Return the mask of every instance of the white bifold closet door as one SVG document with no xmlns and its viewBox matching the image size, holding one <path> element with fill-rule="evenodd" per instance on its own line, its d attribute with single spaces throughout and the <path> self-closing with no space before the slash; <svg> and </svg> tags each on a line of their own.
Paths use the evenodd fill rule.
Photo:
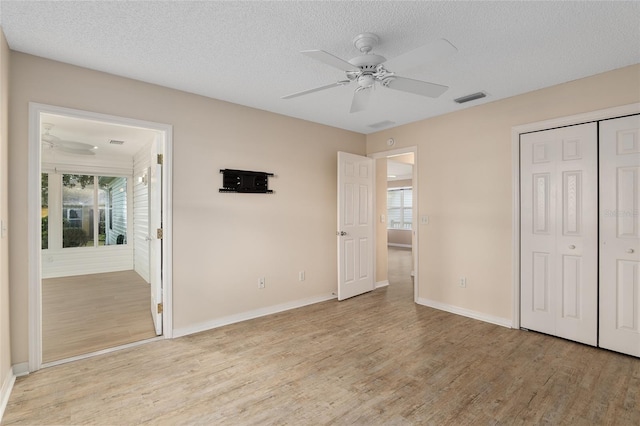
<svg viewBox="0 0 640 426">
<path fill-rule="evenodd" d="M 598 279 L 598 215 L 597 192 L 598 184 L 597 123 L 584 124 L 520 135 L 521 166 L 521 327 L 592 345 L 597 345 Z"/>
<path fill-rule="evenodd" d="M 600 302 L 599 345 L 604 348 L 640 357 L 640 115 L 602 121 L 600 127 Z"/>
</svg>

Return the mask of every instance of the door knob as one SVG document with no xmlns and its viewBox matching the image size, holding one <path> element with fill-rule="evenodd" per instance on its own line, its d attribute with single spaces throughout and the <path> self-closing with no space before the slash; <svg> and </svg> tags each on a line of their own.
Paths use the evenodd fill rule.
<svg viewBox="0 0 640 426">
<path fill-rule="evenodd" d="M 348 234 L 344 231 L 338 231 L 336 234 L 339 236 L 345 236 Z"/>
<path fill-rule="evenodd" d="M 569 245 L 569 249 L 573 250 L 574 249 L 577 247 L 574 245 Z"/>
<path fill-rule="evenodd" d="M 626 252 L 630 254 L 634 253 L 634 249 L 630 248 L 631 249 L 627 249 Z"/>
</svg>

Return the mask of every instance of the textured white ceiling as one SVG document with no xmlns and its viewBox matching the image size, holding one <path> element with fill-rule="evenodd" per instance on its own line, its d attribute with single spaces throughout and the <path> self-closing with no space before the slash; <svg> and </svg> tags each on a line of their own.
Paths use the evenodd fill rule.
<svg viewBox="0 0 640 426">
<path fill-rule="evenodd" d="M 279 2 L 95 1 L 2 1 L 0 5 L 0 21 L 10 46 L 14 50 L 257 108 L 363 133 L 376 131 L 371 124 L 387 121 L 400 125 L 640 62 L 640 2 L 451 2 L 323 1 Z M 381 37 L 375 52 L 389 59 L 440 38 L 446 38 L 459 49 L 455 56 L 400 74 L 408 77 L 451 86 L 438 100 L 381 88 L 373 92 L 372 105 L 367 111 L 351 114 L 349 110 L 354 86 L 339 87 L 289 100 L 279 99 L 284 95 L 345 79 L 343 72 L 299 54 L 300 50 L 321 49 L 347 60 L 358 54 L 351 42 L 355 35 L 369 31 Z M 461 106 L 455 104 L 452 99 L 478 91 L 485 91 L 489 97 Z"/>
</svg>

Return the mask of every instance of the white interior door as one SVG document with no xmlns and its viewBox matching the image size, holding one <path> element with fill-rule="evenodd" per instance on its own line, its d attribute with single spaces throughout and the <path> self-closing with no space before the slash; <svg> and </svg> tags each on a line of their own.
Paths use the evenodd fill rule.
<svg viewBox="0 0 640 426">
<path fill-rule="evenodd" d="M 158 235 L 158 230 L 162 230 L 162 165 L 158 155 L 161 151 L 160 141 L 156 140 L 153 144 L 151 151 L 151 162 L 149 182 L 149 228 L 151 234 L 149 240 L 149 268 L 151 299 L 151 312 L 157 335 L 163 334 L 162 325 L 162 313 L 163 309 L 162 300 L 162 242 L 161 235 Z"/>
<path fill-rule="evenodd" d="M 599 345 L 604 348 L 640 357 L 640 116 L 636 115 L 600 122 L 600 306 Z"/>
<path fill-rule="evenodd" d="M 343 300 L 373 290 L 375 285 L 374 280 L 374 266 L 373 262 L 374 252 L 373 194 L 374 180 L 373 159 L 353 154 L 338 151 L 338 291 L 338 299 Z"/>
<path fill-rule="evenodd" d="M 593 123 L 579 125 L 521 135 L 521 323 L 522 327 L 593 345 L 597 344 L 598 274 L 597 213 L 597 125 Z"/>
</svg>

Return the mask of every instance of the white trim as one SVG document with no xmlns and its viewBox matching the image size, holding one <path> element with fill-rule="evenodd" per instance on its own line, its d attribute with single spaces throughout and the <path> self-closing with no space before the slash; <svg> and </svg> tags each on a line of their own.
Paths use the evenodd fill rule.
<svg viewBox="0 0 640 426">
<path fill-rule="evenodd" d="M 127 168 L 108 166 L 84 165 L 79 165 L 41 162 L 41 172 L 58 173 L 62 174 L 65 173 L 77 174 L 81 173 L 84 174 L 106 176 L 124 177 L 133 178 L 133 168 Z"/>
<path fill-rule="evenodd" d="M 164 309 L 163 322 L 163 338 L 173 338 L 172 273 L 172 180 L 173 126 L 166 124 L 111 115 L 31 102 L 29 102 L 29 109 L 28 209 L 27 213 L 28 223 L 27 237 L 28 241 L 28 259 L 29 263 L 28 280 L 29 352 L 28 371 L 32 372 L 42 368 L 42 319 L 41 298 L 42 294 L 41 283 L 42 275 L 40 257 L 41 253 L 40 220 L 40 177 L 41 163 L 40 140 L 40 117 L 43 113 L 59 115 L 126 126 L 145 128 L 159 131 L 163 136 L 163 155 L 164 159 L 163 176 L 163 302 Z"/>
<path fill-rule="evenodd" d="M 413 175 L 412 177 L 413 199 L 412 220 L 413 218 L 412 231 L 413 235 L 412 244 L 412 250 L 414 270 L 413 290 L 414 298 L 414 302 L 418 304 L 419 294 L 419 248 L 419 232 L 416 231 L 418 224 L 419 189 L 418 180 L 418 146 L 411 146 L 387 151 L 375 152 L 367 155 L 375 160 L 382 158 L 410 153 L 414 153 Z M 374 247 L 377 247 L 376 234 L 374 232 Z M 378 191 L 375 189 L 374 194 Z"/>
<path fill-rule="evenodd" d="M 512 219 L 512 314 L 512 318 L 511 325 L 513 329 L 520 329 L 520 152 L 519 133 L 512 127 Z"/>
<path fill-rule="evenodd" d="M 387 243 L 387 246 L 390 247 L 408 248 L 412 248 L 412 245 L 408 244 L 391 243 Z"/>
<path fill-rule="evenodd" d="M 228 325 L 265 316 L 314 304 L 338 298 L 334 293 L 331 294 L 313 297 L 261 308 L 254 310 L 228 316 L 182 328 L 177 328 L 173 330 L 174 337 L 180 337 L 209 330 Z"/>
<path fill-rule="evenodd" d="M 16 377 L 11 368 L 9 368 L 6 375 L 2 382 L 2 386 L 0 389 L 0 422 L 2 419 L 11 394 Z"/>
<path fill-rule="evenodd" d="M 427 299 L 421 298 L 417 302 L 418 304 L 455 314 L 482 321 L 501 326 L 511 328 L 511 319 L 488 315 L 484 313 L 471 310 Z"/>
<path fill-rule="evenodd" d="M 163 288 L 162 293 L 163 313 L 162 317 L 163 329 L 163 336 L 167 339 L 173 338 L 173 304 L 172 300 L 173 294 L 173 212 L 173 129 L 171 125 L 164 125 L 164 130 L 162 134 L 163 139 L 162 195 L 162 223 L 163 229 L 162 252 L 162 282 Z"/>
<path fill-rule="evenodd" d="M 626 105 L 569 116 L 515 126 L 511 128 L 512 164 L 512 264 L 512 292 L 513 296 L 512 303 L 512 319 L 511 324 L 512 328 L 520 328 L 520 202 L 520 180 L 520 150 L 519 138 L 520 134 L 536 131 L 603 120 L 640 113 L 640 102 Z"/>
<path fill-rule="evenodd" d="M 54 361 L 42 364 L 41 368 L 45 368 L 63 364 L 92 357 L 109 353 L 138 346 L 157 341 L 164 340 L 164 336 L 158 336 L 158 337 L 147 339 L 126 344 L 93 352 L 59 360 Z"/>
<path fill-rule="evenodd" d="M 30 266 L 28 272 L 28 307 L 29 355 L 28 362 L 30 371 L 38 371 L 42 362 L 42 322 L 41 299 L 42 294 L 41 283 L 41 239 L 40 232 L 41 228 L 40 193 L 41 154 L 39 136 L 40 138 L 40 118 L 41 110 L 38 104 L 29 103 L 29 144 L 28 151 L 29 155 L 28 164 L 28 227 L 27 231 L 28 241 L 28 260 Z"/>
<path fill-rule="evenodd" d="M 28 362 L 24 362 L 22 363 L 16 364 L 12 366 L 13 373 L 16 377 L 20 377 L 29 375 L 29 366 Z"/>
<path fill-rule="evenodd" d="M 375 289 L 385 287 L 389 285 L 389 281 L 387 280 L 382 280 L 384 281 L 379 281 L 375 283 Z"/>
</svg>

